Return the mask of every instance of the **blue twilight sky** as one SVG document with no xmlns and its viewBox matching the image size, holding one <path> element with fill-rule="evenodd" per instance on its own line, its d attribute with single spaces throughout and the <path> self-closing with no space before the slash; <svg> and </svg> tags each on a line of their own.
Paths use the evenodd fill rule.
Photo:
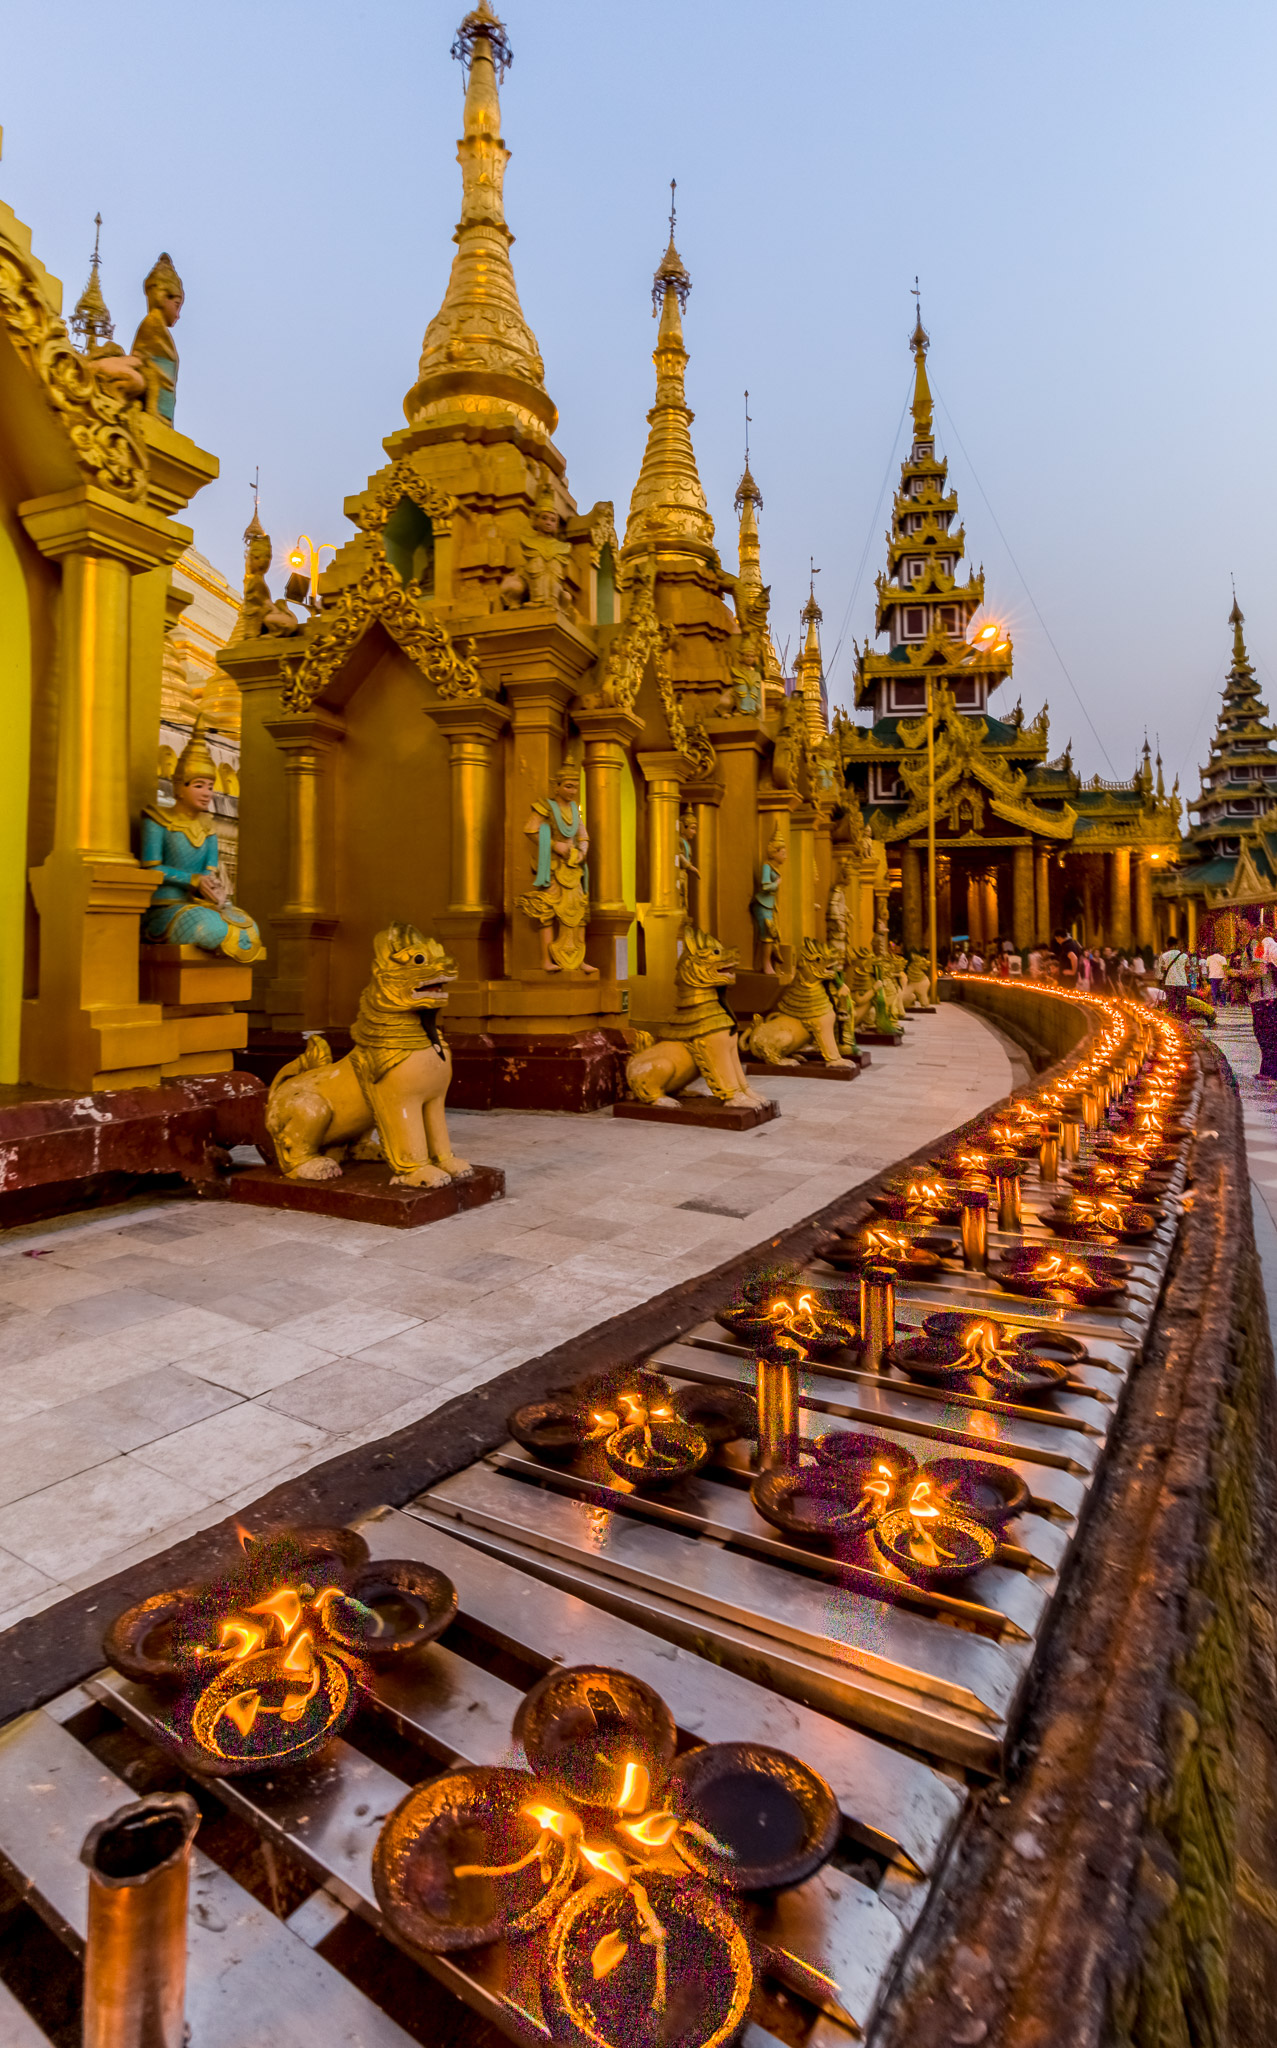
<svg viewBox="0 0 1277 2048">
<path fill-rule="evenodd" d="M 1072 736 L 1082 770 L 1129 774 L 1147 726 L 1194 793 L 1227 661 L 1231 569 L 1268 699 L 1277 701 L 1277 594 L 1264 512 L 1275 448 L 1267 376 L 1274 326 L 1272 99 L 1277 19 L 1271 0 L 981 0 L 926 10 L 863 0 L 810 0 L 800 9 L 726 0 L 507 0 L 514 63 L 503 90 L 507 208 L 522 303 L 541 345 L 577 503 L 612 497 L 623 524 L 652 392 L 649 279 L 664 246 L 669 177 L 679 178 L 679 246 L 695 281 L 686 322 L 699 468 L 730 567 L 746 385 L 778 644 L 794 636 L 814 553 L 833 698 L 850 698 L 850 638 L 869 629 L 909 371 L 910 287 L 920 273 L 940 437 L 992 607 L 1012 622 L 1018 688 L 1031 715 L 1049 698 L 1055 749 Z M 7 0 L 0 65 L 1 187 L 74 304 L 102 209 L 104 291 L 126 346 L 142 309 L 140 278 L 164 247 L 186 281 L 177 425 L 221 458 L 222 476 L 191 508 L 196 542 L 237 583 L 254 465 L 278 559 L 301 528 L 320 541 L 345 536 L 342 500 L 378 467 L 446 279 L 458 201 L 462 71 L 447 54 L 463 0 L 132 1 L 126 15 L 78 0 L 43 8 Z"/>
</svg>

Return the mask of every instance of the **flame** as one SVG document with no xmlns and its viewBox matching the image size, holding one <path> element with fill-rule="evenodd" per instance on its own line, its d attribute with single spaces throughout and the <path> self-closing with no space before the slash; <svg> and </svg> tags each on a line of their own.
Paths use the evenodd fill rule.
<svg viewBox="0 0 1277 2048">
<path fill-rule="evenodd" d="M 595 1847 L 582 1843 L 580 1853 L 584 1861 L 601 1874 L 622 1885 L 628 1885 L 630 1881 L 630 1867 L 618 1850 L 605 1847 Z"/>
<path fill-rule="evenodd" d="M 650 1776 L 645 1766 L 633 1760 L 627 1760 L 624 1771 L 624 1777 L 620 1795 L 617 1801 L 617 1811 L 621 1813 L 641 1814 L 647 1805 L 650 1792 Z"/>
<path fill-rule="evenodd" d="M 591 1955 L 591 1968 L 596 1982 L 611 1973 L 619 1964 L 628 1952 L 629 1945 L 617 1932 L 613 1931 L 603 1936 L 596 1945 Z"/>
<path fill-rule="evenodd" d="M 551 1833 L 565 1841 L 580 1828 L 580 1822 L 574 1814 L 561 1812 L 547 1806 L 531 1806 L 522 1810 L 544 1833 Z"/>
<path fill-rule="evenodd" d="M 261 1694 L 254 1689 L 235 1696 L 227 1704 L 224 1710 L 244 1739 L 249 1736 L 261 1706 Z"/>
<path fill-rule="evenodd" d="M 1031 1278 L 1046 1280 L 1057 1286 L 1072 1286 L 1089 1283 L 1091 1276 L 1087 1267 L 1076 1261 L 1067 1261 L 1060 1254 L 1048 1254 L 1033 1268 Z"/>
<path fill-rule="evenodd" d="M 250 1531 L 242 1525 L 237 1523 L 234 1528 L 242 1550 L 247 1551 L 248 1547 L 256 1540 Z"/>
<path fill-rule="evenodd" d="M 286 1642 L 300 1620 L 302 1604 L 298 1591 L 291 1587 L 284 1587 L 247 1611 L 251 1614 L 264 1614 L 279 1623 L 282 1641 Z"/>
<path fill-rule="evenodd" d="M 665 1810 L 648 1813 L 640 1820 L 623 1823 L 624 1831 L 643 1847 L 660 1849 L 666 1847 L 677 1832 L 680 1824 L 677 1816 Z"/>
<path fill-rule="evenodd" d="M 920 1479 L 915 1486 L 908 1505 L 908 1513 L 918 1521 L 940 1519 L 940 1509 L 931 1499 L 930 1482 Z"/>
<path fill-rule="evenodd" d="M 231 1651 L 232 1661 L 242 1661 L 265 1644 L 266 1632 L 254 1624 L 227 1620 L 222 1626 L 220 1648 Z M 239 1638 L 240 1647 L 234 1648 L 234 1638 Z"/>
<path fill-rule="evenodd" d="M 895 1481 L 893 1470 L 884 1462 L 880 1461 L 874 1477 L 863 1482 L 862 1492 L 875 1495 L 885 1501 L 889 1500 Z"/>
<path fill-rule="evenodd" d="M 282 1669 L 304 1675 L 309 1675 L 314 1662 L 313 1643 L 310 1631 L 304 1631 L 296 1640 L 283 1660 Z"/>
</svg>

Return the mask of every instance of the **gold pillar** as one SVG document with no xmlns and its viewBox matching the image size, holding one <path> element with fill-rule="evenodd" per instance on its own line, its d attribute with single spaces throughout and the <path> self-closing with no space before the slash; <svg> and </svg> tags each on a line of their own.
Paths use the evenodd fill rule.
<svg viewBox="0 0 1277 2048">
<path fill-rule="evenodd" d="M 1154 938 L 1154 925 L 1152 883 L 1152 866 L 1149 851 L 1141 847 L 1136 853 L 1134 899 L 1135 943 L 1140 946 L 1152 945 Z"/>
<path fill-rule="evenodd" d="M 1185 947 L 1190 953 L 1196 951 L 1197 943 L 1197 903 L 1195 898 L 1189 896 L 1182 903 L 1186 919 L 1186 930 Z"/>
<path fill-rule="evenodd" d="M 619 979 L 617 943 L 624 940 L 634 919 L 634 905 L 627 900 L 624 876 L 622 779 L 628 774 L 627 751 L 642 730 L 642 720 L 635 714 L 607 707 L 574 713 L 585 744 L 586 823 L 589 836 L 590 910 L 587 934 L 587 958 L 607 979 Z"/>
<path fill-rule="evenodd" d="M 827 937 L 825 913 L 833 881 L 832 820 L 829 810 L 822 805 L 818 811 L 814 833 L 815 879 L 815 897 L 816 911 L 815 936 L 823 942 Z"/>
<path fill-rule="evenodd" d="M 1002 935 L 1000 926 L 996 873 L 984 873 L 980 880 L 982 920 L 986 951 L 992 948 Z"/>
<path fill-rule="evenodd" d="M 346 734 L 341 717 L 316 704 L 305 713 L 266 720 L 266 729 L 284 754 L 287 821 L 287 874 L 285 902 L 270 919 L 274 970 L 264 998 L 268 1021 L 277 1030 L 319 1029 L 348 1021 L 330 1016 L 330 941 L 338 923 L 333 897 L 332 790 L 331 756 Z"/>
<path fill-rule="evenodd" d="M 633 1017 L 651 1021 L 673 1016 L 675 1004 L 675 972 L 683 914 L 678 894 L 676 858 L 682 772 L 686 758 L 673 749 L 639 754 L 638 763 L 647 783 L 648 899 L 639 909 L 644 943 L 645 973 L 632 985 L 630 1010 Z"/>
<path fill-rule="evenodd" d="M 983 951 L 985 934 L 984 925 L 982 879 L 978 874 L 969 874 L 967 881 L 967 911 L 968 941 L 970 949 Z"/>
<path fill-rule="evenodd" d="M 1035 932 L 1034 897 L 1034 866 L 1032 845 L 1028 843 L 1013 847 L 1013 915 L 1012 934 L 1016 947 L 1026 951 L 1033 943 Z"/>
<path fill-rule="evenodd" d="M 505 706 L 490 698 L 427 706 L 429 716 L 448 738 L 450 753 L 450 894 L 447 912 L 437 920 L 442 935 L 457 959 L 460 984 L 472 984 L 500 973 L 502 927 L 500 839 L 493 747 L 509 718 Z"/>
<path fill-rule="evenodd" d="M 1036 936 L 1040 944 L 1048 944 L 1052 936 L 1052 926 L 1050 900 L 1050 852 L 1048 847 L 1035 846 L 1034 853 L 1036 910 Z"/>
<path fill-rule="evenodd" d="M 160 1004 L 139 1001 L 139 922 L 155 888 L 130 851 L 130 736 L 131 580 L 134 574 L 172 565 L 191 533 L 146 505 L 129 504 L 93 486 L 82 485 L 19 506 L 23 526 L 42 555 L 61 564 L 58 659 L 59 688 L 53 846 L 29 878 L 40 922 L 39 993 L 24 1005 L 21 1074 L 27 1082 L 79 1092 L 102 1087 L 157 1084 L 162 1066 L 177 1057 L 177 1027 L 164 1021 Z M 156 619 L 156 662 L 162 644 L 162 608 Z"/>
<path fill-rule="evenodd" d="M 789 865 L 793 872 L 791 895 L 794 916 L 793 943 L 797 949 L 806 938 L 817 937 L 816 854 L 815 835 L 818 813 L 814 806 L 801 804 L 791 813 Z"/>
<path fill-rule="evenodd" d="M 1109 852 L 1108 859 L 1109 902 L 1107 941 L 1120 951 L 1128 950 L 1131 942 L 1131 854 L 1129 848 L 1116 848 Z"/>
<path fill-rule="evenodd" d="M 708 721 L 706 729 L 718 755 L 718 771 L 723 783 L 723 797 L 717 820 L 718 889 L 713 911 L 717 921 L 711 928 L 723 944 L 738 949 L 743 969 L 752 969 L 755 961 L 755 932 L 750 907 L 760 857 L 759 796 L 760 755 L 770 742 L 763 726 L 739 720 Z"/>
<path fill-rule="evenodd" d="M 699 873 L 690 878 L 688 896 L 690 916 L 700 929 L 719 936 L 721 870 L 720 861 L 720 814 L 725 794 L 724 786 L 714 781 L 683 784 L 681 801 L 694 809 L 697 830 L 691 858 Z"/>
<path fill-rule="evenodd" d="M 907 953 L 920 952 L 923 945 L 923 890 L 921 857 L 917 849 L 907 844 L 901 848 L 902 923 L 903 945 Z"/>
</svg>

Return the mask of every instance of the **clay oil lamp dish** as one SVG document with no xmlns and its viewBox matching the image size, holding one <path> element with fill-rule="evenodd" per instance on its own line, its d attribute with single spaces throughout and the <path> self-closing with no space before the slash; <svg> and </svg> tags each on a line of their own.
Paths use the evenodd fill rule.
<svg viewBox="0 0 1277 2048">
<path fill-rule="evenodd" d="M 974 1316 L 969 1312 L 954 1310 L 933 1311 L 924 1318 L 922 1329 L 929 1336 L 935 1338 L 948 1338 L 964 1342 L 977 1332 L 979 1341 L 988 1347 L 1009 1345 L 1013 1340 L 1007 1326 L 990 1316 Z"/>
<path fill-rule="evenodd" d="M 970 1146 L 962 1146 L 950 1155 L 932 1159 L 930 1165 L 933 1171 L 944 1175 L 957 1184 L 991 1186 L 993 1178 L 993 1155 L 991 1151 Z"/>
<path fill-rule="evenodd" d="M 1052 1206 L 1046 1218 L 1050 1228 L 1059 1236 L 1108 1238 L 1127 1243 L 1145 1243 L 1155 1235 L 1158 1219 L 1150 1209 L 1097 1192 L 1093 1196 L 1079 1191 Z"/>
<path fill-rule="evenodd" d="M 524 1697 L 515 1716 L 513 1731 L 537 1776 L 552 1786 L 575 1811 L 582 1808 L 620 1818 L 641 1816 L 651 1807 L 674 1761 L 678 1736 L 669 1708 L 650 1685 L 610 1667 L 573 1666 L 553 1670 Z"/>
<path fill-rule="evenodd" d="M 558 1464 L 571 1462 L 597 1429 L 606 1425 L 609 1429 L 618 1426 L 619 1418 L 613 1410 L 598 1410 L 599 1420 L 595 1422 L 591 1409 L 583 1404 L 552 1399 L 523 1406 L 508 1417 L 507 1424 L 510 1434 L 519 1445 L 544 1462 Z"/>
<path fill-rule="evenodd" d="M 870 1196 L 871 1204 L 877 1213 L 894 1222 L 912 1220 L 952 1224 L 960 1221 L 961 1213 L 958 1183 L 943 1175 L 919 1168 L 913 1173 L 895 1177 L 886 1183 L 883 1190 Z"/>
<path fill-rule="evenodd" d="M 990 1276 L 1006 1291 L 1036 1297 L 1069 1300 L 1084 1304 L 1102 1305 L 1118 1300 L 1123 1293 L 1131 1270 L 1126 1260 L 1103 1254 L 1085 1256 L 1067 1249 L 1058 1251 L 1042 1246 L 1026 1246 L 1006 1253 L 989 1267 Z"/>
<path fill-rule="evenodd" d="M 1068 1366 L 1088 1359 L 1090 1355 L 1084 1341 L 1061 1330 L 1047 1329 L 1018 1332 L 1014 1338 L 1014 1347 L 1018 1352 L 1038 1356 Z"/>
<path fill-rule="evenodd" d="M 943 1386 L 966 1384 L 981 1366 L 959 1338 L 932 1336 L 924 1334 L 896 1341 L 892 1354 L 892 1362 L 905 1375 L 921 1383 Z"/>
<path fill-rule="evenodd" d="M 924 1249 L 901 1228 L 884 1221 L 879 1224 L 867 1227 L 854 1238 L 838 1238 L 820 1244 L 820 1256 L 840 1271 L 858 1273 L 867 1265 L 888 1265 L 900 1272 L 918 1277 L 926 1277 L 939 1271 L 943 1262 L 939 1254 Z"/>
<path fill-rule="evenodd" d="M 858 1465 L 844 1472 L 829 1464 L 817 1464 L 760 1473 L 751 1486 L 751 1500 L 759 1515 L 785 1535 L 809 1543 L 825 1544 L 851 1539 L 864 1533 L 883 1511 L 894 1484 L 894 1475 Z"/>
<path fill-rule="evenodd" d="M 884 1504 L 893 1505 L 901 1491 L 913 1483 L 917 1470 L 917 1460 L 892 1438 L 873 1431 L 846 1428 L 829 1432 L 815 1439 L 811 1446 L 819 1465 L 843 1477 L 851 1477 L 858 1490 L 866 1481 L 881 1480 L 889 1484 L 891 1491 Z"/>
<path fill-rule="evenodd" d="M 1018 1403 L 1032 1402 L 1045 1399 L 1066 1387 L 1070 1378 L 1070 1364 L 1051 1357 L 1043 1350 L 1023 1348 L 1017 1345 L 1012 1351 L 999 1353 L 981 1368 L 998 1398 Z"/>
<path fill-rule="evenodd" d="M 929 1461 L 922 1469 L 921 1476 L 929 1482 L 937 1501 L 996 1530 L 1025 1509 L 1029 1500 L 1029 1490 L 1025 1482 L 1010 1466 L 991 1460 L 948 1457 Z"/>
<path fill-rule="evenodd" d="M 639 1491 L 656 1490 L 693 1475 L 707 1462 L 711 1445 L 703 1432 L 668 1409 L 650 1410 L 605 1438 L 604 1453 L 611 1470 Z"/>
<path fill-rule="evenodd" d="M 542 1970 L 541 2003 L 552 2040 L 580 2048 L 730 2048 L 744 2024 L 754 1991 L 755 1975 L 749 1940 L 720 1895 L 693 1877 L 630 1865 L 617 1851 L 599 1852 L 600 1879 L 570 1894 L 551 1930 Z M 589 1861 L 588 1843 L 581 1854 Z"/>
<path fill-rule="evenodd" d="M 434 1641 L 449 1625 L 458 1611 L 455 1585 L 441 1572 L 416 1560 L 373 1560 L 350 1573 L 345 1591 L 322 1603 L 329 1635 L 360 1658 L 375 1663 L 391 1661 L 417 1651 Z"/>
<path fill-rule="evenodd" d="M 1026 1157 L 1032 1156 L 1037 1152 L 1043 1135 L 1044 1127 L 1039 1121 L 1017 1121 L 1013 1123 L 1005 1121 L 995 1123 L 983 1134 L 995 1154 L 1013 1152 Z"/>
<path fill-rule="evenodd" d="M 800 1348 L 799 1340 L 790 1336 L 788 1328 L 793 1306 L 786 1298 L 780 1297 L 765 1303 L 757 1302 L 740 1303 L 717 1311 L 716 1320 L 736 1341 L 753 1349 L 770 1349 L 780 1342 L 795 1350 Z"/>
<path fill-rule="evenodd" d="M 672 1391 L 669 1379 L 649 1366 L 615 1367 L 582 1380 L 572 1391 L 587 1411 L 614 1412 L 624 1421 L 626 1396 L 631 1405 L 645 1408 L 660 1407 L 668 1404 Z"/>
<path fill-rule="evenodd" d="M 749 1741 L 705 1745 L 686 1752 L 674 1766 L 666 1798 L 681 1824 L 673 1843 L 681 1859 L 697 1874 L 730 1891 L 751 1892 L 798 1884 L 818 1870 L 834 1851 L 842 1828 L 837 1801 L 825 1780 L 797 1758 L 781 1750 Z"/>
<path fill-rule="evenodd" d="M 183 1683 L 204 1664 L 215 1663 L 219 1629 L 215 1608 L 207 1597 L 209 1589 L 194 1584 L 156 1594 L 122 1612 L 109 1626 L 102 1641 L 106 1660 L 126 1677 L 156 1687 Z"/>
<path fill-rule="evenodd" d="M 757 1438 L 758 1429 L 757 1404 L 753 1395 L 742 1388 L 694 1383 L 677 1389 L 672 1398 L 673 1409 L 680 1418 L 702 1433 L 713 1448 L 736 1440 Z"/>
<path fill-rule="evenodd" d="M 330 1636 L 300 1627 L 289 1642 L 274 1641 L 225 1665 L 202 1688 L 192 1681 L 179 1706 L 155 1727 L 160 1738 L 192 1773 L 217 1778 L 291 1770 L 311 1761 L 347 1726 L 357 1709 L 369 1678 L 361 1658 Z"/>
<path fill-rule="evenodd" d="M 890 1510 L 874 1525 L 873 1540 L 887 1561 L 916 1583 L 927 1585 L 965 1578 L 991 1561 L 996 1549 L 996 1536 L 987 1525 L 938 1497 L 928 1479 L 919 1477 L 905 1506 Z"/>
<path fill-rule="evenodd" d="M 828 1298 L 806 1289 L 793 1300 L 784 1326 L 786 1335 L 797 1340 L 809 1357 L 819 1360 L 833 1358 L 843 1351 L 859 1345 L 858 1298 L 854 1309 L 848 1298 L 850 1290 L 838 1290 L 843 1299 L 836 1305 Z"/>
<path fill-rule="evenodd" d="M 243 1556 L 216 1590 L 231 1600 L 261 1597 L 282 1584 L 309 1581 L 320 1587 L 368 1560 L 370 1553 L 366 1541 L 354 1530 L 338 1526 L 302 1525 L 269 1531 L 258 1537 L 244 1538 Z"/>
<path fill-rule="evenodd" d="M 461 1950 L 530 1932 L 551 1918 L 570 1891 L 579 1867 L 580 1823 L 551 1790 L 527 1773 L 513 1769 L 480 1767 L 449 1773 L 411 1790 L 384 1822 L 372 1859 L 376 1898 L 392 1930 L 410 1951 L 432 1954 Z"/>
</svg>

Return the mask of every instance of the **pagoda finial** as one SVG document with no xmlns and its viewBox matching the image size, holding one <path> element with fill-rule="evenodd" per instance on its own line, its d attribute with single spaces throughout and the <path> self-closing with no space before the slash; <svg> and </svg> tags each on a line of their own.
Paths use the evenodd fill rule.
<svg viewBox="0 0 1277 2048">
<path fill-rule="evenodd" d="M 750 471 L 749 430 L 751 416 L 748 411 L 749 393 L 747 388 L 744 393 L 745 447 L 744 468 L 736 490 L 734 508 L 738 516 L 744 519 L 746 505 L 752 506 L 754 512 L 761 509 L 763 504 L 762 495 Z"/>
<path fill-rule="evenodd" d="M 932 433 L 932 398 L 927 377 L 926 360 L 930 338 L 921 321 L 920 286 L 916 275 L 912 294 L 917 302 L 916 325 L 909 342 L 915 359 L 915 385 L 912 406 L 915 440 L 931 439 Z"/>
<path fill-rule="evenodd" d="M 480 0 L 460 23 L 451 51 L 468 73 L 462 134 L 457 151 L 463 182 L 461 216 L 454 235 L 457 251 L 442 304 L 426 330 L 417 381 L 403 403 L 409 422 L 453 408 L 506 415 L 530 413 L 552 434 L 558 415 L 546 392 L 540 350 L 522 312 L 508 250 L 514 238 L 504 215 L 503 180 L 510 153 L 502 140 L 498 86 L 513 59 L 505 27 L 486 0 Z"/>
<path fill-rule="evenodd" d="M 814 557 L 809 557 L 809 597 L 801 612 L 801 620 L 805 630 L 803 647 L 795 662 L 796 686 L 805 700 L 807 732 L 813 744 L 818 743 L 827 728 L 823 699 L 823 657 L 819 629 L 823 614 L 815 596 L 814 577 L 821 572 L 814 562 Z"/>
<path fill-rule="evenodd" d="M 656 400 L 648 415 L 649 433 L 640 472 L 631 497 L 624 544 L 626 550 L 658 543 L 696 542 L 703 547 L 713 545 L 714 529 L 698 474 L 690 433 L 693 416 L 686 402 L 684 378 L 688 359 L 680 317 L 691 288 L 691 279 L 674 242 L 676 181 L 671 180 L 670 232 L 667 249 L 653 277 L 653 312 L 659 314 L 659 330 L 653 360 L 656 371 Z"/>
<path fill-rule="evenodd" d="M 1234 669 L 1248 671 L 1250 666 L 1243 635 L 1244 616 L 1239 605 L 1233 580 L 1233 602 L 1228 621 L 1233 626 L 1233 645 Z"/>
<path fill-rule="evenodd" d="M 95 215 L 95 242 L 89 277 L 70 318 L 69 325 L 81 349 L 87 354 L 96 354 L 113 339 L 113 323 L 102 294 L 100 282 L 100 233 L 102 218 L 100 212 Z"/>
</svg>

